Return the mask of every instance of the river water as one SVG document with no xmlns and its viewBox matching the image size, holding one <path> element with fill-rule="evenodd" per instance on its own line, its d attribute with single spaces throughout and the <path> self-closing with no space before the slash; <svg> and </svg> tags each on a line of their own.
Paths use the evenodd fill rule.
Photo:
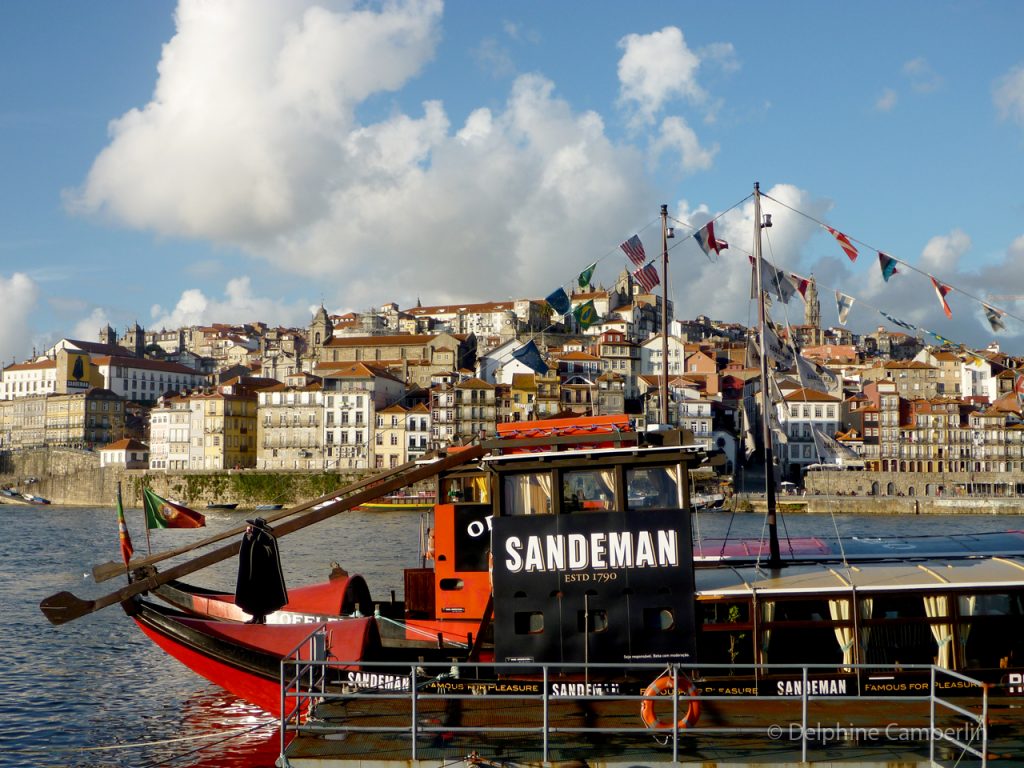
<svg viewBox="0 0 1024 768">
<path fill-rule="evenodd" d="M 120 559 L 115 512 L 110 508 L 36 507 L 0 505 L 0 609 L 7 618 L 0 626 L 5 669 L 0 677 L 0 766 L 54 766 L 97 767 L 202 766 L 206 768 L 258 768 L 273 766 L 278 753 L 276 722 L 257 708 L 245 705 L 168 657 L 147 639 L 116 605 L 59 627 L 50 626 L 37 607 L 40 599 L 64 589 L 86 599 L 111 592 L 126 582 L 118 578 L 96 585 L 89 576 L 93 564 Z M 335 560 L 351 572 L 364 574 L 375 600 L 386 601 L 392 589 L 401 594 L 403 568 L 418 566 L 419 512 L 365 512 L 356 510 L 282 538 L 280 548 L 286 579 L 292 587 L 324 579 Z M 869 536 L 1021 529 L 1024 518 L 1015 516 L 839 517 L 791 515 L 783 519 L 779 531 L 795 536 L 865 535 Z M 180 546 L 243 522 L 250 513 L 234 511 L 207 514 L 207 529 L 151 531 L 153 552 Z M 764 523 L 760 515 L 700 514 L 699 529 L 703 536 L 759 537 Z M 229 560 L 189 577 L 193 582 L 233 592 L 236 563 Z M 137 554 L 147 549 L 142 510 L 125 510 Z"/>
</svg>

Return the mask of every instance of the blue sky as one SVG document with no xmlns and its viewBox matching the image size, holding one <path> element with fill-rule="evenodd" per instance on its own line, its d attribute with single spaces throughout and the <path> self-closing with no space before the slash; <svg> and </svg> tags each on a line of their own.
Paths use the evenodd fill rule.
<svg viewBox="0 0 1024 768">
<path fill-rule="evenodd" d="M 597 260 L 596 281 L 609 286 L 626 263 L 616 245 L 637 231 L 652 255 L 659 249 L 658 206 L 666 203 L 681 235 L 672 246 L 669 285 L 680 317 L 704 314 L 747 323 L 752 211 L 748 197 L 754 184 L 789 208 L 764 200 L 775 220 L 764 251 L 782 269 L 818 278 L 825 323 L 835 323 L 834 289 L 857 298 L 847 325 L 862 333 L 883 324 L 879 309 L 955 340 L 1020 353 L 1024 300 L 990 298 L 1024 294 L 1024 197 L 1017 182 L 1024 163 L 1024 6 L 1016 2 L 784 3 L 698 2 L 334 3 L 221 1 L 72 3 L 39 0 L 0 3 L 0 361 L 21 360 L 63 336 L 94 339 L 99 328 L 255 321 L 304 326 L 321 301 L 331 311 L 361 310 L 393 300 L 401 306 L 544 296 Z M 711 218 L 731 247 L 712 263 L 687 236 Z M 860 258 L 851 263 L 818 222 L 826 223 L 860 242 Z M 1007 310 L 1005 332 L 992 334 L 977 298 Z M 880 280 L 876 248 L 905 263 L 889 283 Z M 927 275 L 951 286 L 952 320 L 943 315 Z"/>
</svg>

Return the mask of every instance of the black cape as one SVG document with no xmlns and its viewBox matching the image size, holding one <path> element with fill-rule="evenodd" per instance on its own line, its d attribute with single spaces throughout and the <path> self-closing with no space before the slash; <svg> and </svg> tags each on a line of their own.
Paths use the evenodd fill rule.
<svg viewBox="0 0 1024 768">
<path fill-rule="evenodd" d="M 268 525 L 260 517 L 250 522 L 251 532 L 244 533 L 239 554 L 239 566 L 235 591 L 236 604 L 245 611 L 258 619 L 283 607 L 288 601 L 287 591 L 281 567 L 277 541 Z"/>
</svg>

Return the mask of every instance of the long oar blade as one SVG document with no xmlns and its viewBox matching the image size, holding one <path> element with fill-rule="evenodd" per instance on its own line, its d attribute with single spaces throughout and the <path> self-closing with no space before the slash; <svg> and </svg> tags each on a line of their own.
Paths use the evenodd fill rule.
<svg viewBox="0 0 1024 768">
<path fill-rule="evenodd" d="M 418 462 L 412 461 L 336 490 L 322 496 L 287 509 L 260 515 L 269 523 L 302 512 L 324 503 L 374 484 L 381 483 L 392 477 L 416 468 Z M 129 565 L 129 570 L 145 567 L 240 534 L 245 531 L 246 525 L 239 525 L 192 543 L 137 559 L 133 559 Z M 124 562 L 109 561 L 94 566 L 92 570 L 93 579 L 97 583 L 125 574 Z M 381 496 L 388 491 L 380 491 Z"/>
<path fill-rule="evenodd" d="M 153 590 L 166 583 L 237 555 L 241 542 L 235 541 L 190 560 L 131 583 L 117 591 L 93 600 L 83 600 L 67 592 L 58 593 L 42 600 L 39 608 L 52 624 L 62 624 L 145 592 Z M 453 467 L 473 461 L 483 455 L 484 449 L 478 444 L 449 455 L 438 461 L 418 468 L 414 471 L 348 497 L 310 510 L 273 528 L 273 533 L 279 537 L 322 521 L 391 491 L 438 474 Z"/>
</svg>

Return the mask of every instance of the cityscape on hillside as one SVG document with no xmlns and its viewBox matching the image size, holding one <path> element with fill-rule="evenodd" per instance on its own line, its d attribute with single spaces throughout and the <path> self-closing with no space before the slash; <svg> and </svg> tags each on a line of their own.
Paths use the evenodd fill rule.
<svg viewBox="0 0 1024 768">
<path fill-rule="evenodd" d="M 120 335 L 108 326 L 97 341 L 64 339 L 29 360 L 6 366 L 0 379 L 0 449 L 9 453 L 51 446 L 96 452 L 98 465 L 165 471 L 236 469 L 324 471 L 390 469 L 434 449 L 494 436 L 497 424 L 563 416 L 625 414 L 637 428 L 678 427 L 718 458 L 709 488 L 741 489 L 745 467 L 758 449 L 760 370 L 752 331 L 705 317 L 674 319 L 671 305 L 667 338 L 662 335 L 662 297 L 648 292 L 625 270 L 611 289 L 591 286 L 570 296 L 572 310 L 591 305 L 593 312 L 558 315 L 543 298 L 402 309 L 392 303 L 367 312 L 331 315 L 321 306 L 306 328 L 273 328 L 261 323 L 147 330 L 137 325 Z M 804 293 L 804 323 L 777 330 L 780 337 L 826 375 L 810 382 L 799 365 L 770 378 L 774 406 L 770 423 L 777 473 L 788 487 L 818 490 L 828 469 L 839 469 L 850 492 L 870 495 L 1015 494 L 1024 486 L 1024 424 L 1019 396 L 1021 359 L 1002 354 L 996 345 L 982 350 L 927 345 L 917 336 L 881 328 L 858 336 L 841 327 L 821 328 L 819 300 L 813 278 Z"/>
</svg>

